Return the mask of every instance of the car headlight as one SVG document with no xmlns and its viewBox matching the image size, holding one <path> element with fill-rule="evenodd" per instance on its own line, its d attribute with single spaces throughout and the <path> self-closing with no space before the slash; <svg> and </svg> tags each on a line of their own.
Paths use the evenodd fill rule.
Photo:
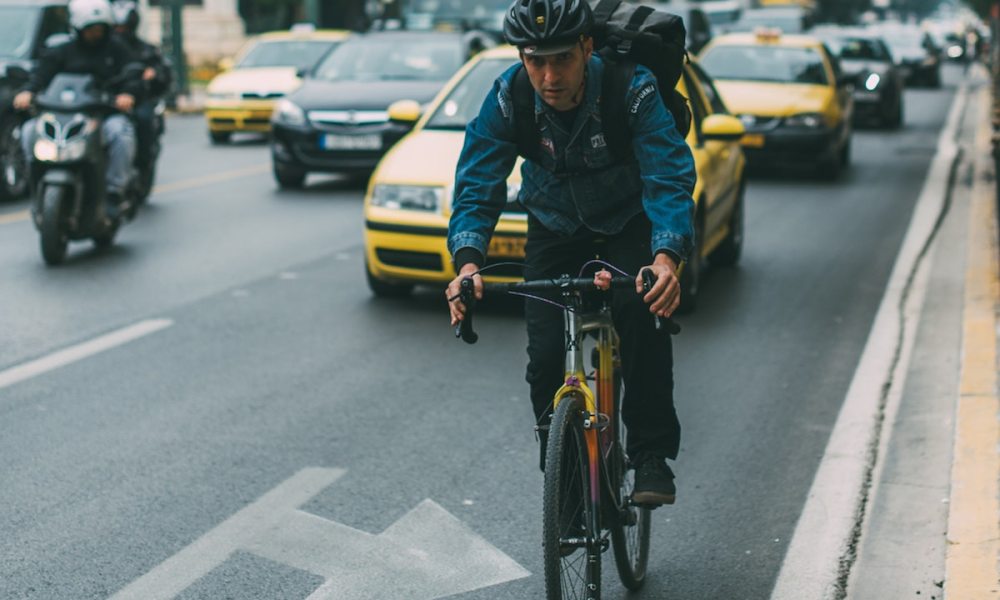
<svg viewBox="0 0 1000 600">
<path fill-rule="evenodd" d="M 54 141 L 46 139 L 39 139 L 35 142 L 34 149 L 34 155 L 37 160 L 44 162 L 49 162 L 56 161 L 58 157 L 58 147 Z"/>
<path fill-rule="evenodd" d="M 294 126 L 304 126 L 307 122 L 305 111 L 300 107 L 288 99 L 282 99 L 276 104 L 272 119 L 276 122 Z"/>
<path fill-rule="evenodd" d="M 801 127 L 813 129 L 822 127 L 824 123 L 823 115 L 818 113 L 804 113 L 800 114 L 794 115 L 785 119 L 785 125 L 792 127 Z"/>
<path fill-rule="evenodd" d="M 426 211 L 431 212 L 440 210 L 445 188 L 438 186 L 376 185 L 373 190 L 371 205 L 389 209 Z"/>
<path fill-rule="evenodd" d="M 874 91 L 879 85 L 881 81 L 881 77 L 875 73 L 871 73 L 866 79 L 864 83 L 864 87 L 869 91 Z"/>
</svg>

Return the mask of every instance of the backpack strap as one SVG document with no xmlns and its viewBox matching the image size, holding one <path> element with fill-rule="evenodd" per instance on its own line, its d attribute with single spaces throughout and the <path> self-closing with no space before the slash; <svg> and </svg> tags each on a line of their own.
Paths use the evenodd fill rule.
<svg viewBox="0 0 1000 600">
<path fill-rule="evenodd" d="M 605 61 L 602 79 L 601 102 L 600 106 L 602 130 L 610 152 L 616 161 L 629 162 L 634 156 L 631 143 L 632 138 L 627 119 L 626 95 L 635 73 L 636 64 L 626 61 L 618 62 L 609 59 Z"/>
<path fill-rule="evenodd" d="M 593 9 L 593 16 L 595 24 L 606 24 L 614 12 L 622 4 L 622 0 L 600 0 Z"/>
<path fill-rule="evenodd" d="M 540 153 L 539 146 L 541 142 L 541 137 L 536 120 L 535 107 L 535 92 L 523 64 L 513 78 L 511 89 L 514 113 L 514 123 L 516 134 L 516 140 L 519 154 L 527 160 L 538 160 Z"/>
</svg>

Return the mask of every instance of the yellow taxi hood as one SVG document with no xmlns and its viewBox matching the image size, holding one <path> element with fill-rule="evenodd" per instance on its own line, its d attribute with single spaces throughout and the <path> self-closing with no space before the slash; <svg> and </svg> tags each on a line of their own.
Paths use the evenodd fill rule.
<svg viewBox="0 0 1000 600">
<path fill-rule="evenodd" d="M 215 77 L 208 86 L 208 92 L 213 94 L 226 93 L 259 92 L 270 94 L 279 92 L 287 94 L 296 89 L 301 82 L 294 67 L 261 67 L 259 68 L 242 68 L 223 73 Z"/>
<path fill-rule="evenodd" d="M 715 85 L 729 111 L 734 114 L 751 114 L 761 116 L 773 116 L 777 117 L 803 113 L 821 113 L 825 111 L 833 93 L 831 88 L 817 85 L 740 81 L 725 81 L 715 80 Z"/>
</svg>

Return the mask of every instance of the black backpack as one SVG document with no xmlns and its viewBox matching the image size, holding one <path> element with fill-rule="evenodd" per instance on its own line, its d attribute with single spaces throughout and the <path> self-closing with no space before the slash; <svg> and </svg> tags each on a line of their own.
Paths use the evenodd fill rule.
<svg viewBox="0 0 1000 600">
<path fill-rule="evenodd" d="M 670 111 L 682 138 L 687 136 L 691 125 L 691 114 L 686 98 L 676 90 L 687 55 L 685 48 L 686 30 L 682 19 L 678 16 L 646 6 L 626 3 L 621 0 L 590 0 L 594 13 L 594 31 L 595 50 L 605 59 L 601 108 L 604 137 L 613 156 L 620 160 L 630 160 L 632 156 L 631 141 L 628 136 L 627 117 L 628 109 L 625 105 L 625 95 L 634 75 L 637 63 L 647 67 L 655 77 L 665 105 Z M 534 109 L 535 95 L 526 71 L 522 66 L 513 79 L 512 93 L 519 154 L 530 160 L 537 160 L 540 155 L 540 133 L 536 125 Z"/>
</svg>

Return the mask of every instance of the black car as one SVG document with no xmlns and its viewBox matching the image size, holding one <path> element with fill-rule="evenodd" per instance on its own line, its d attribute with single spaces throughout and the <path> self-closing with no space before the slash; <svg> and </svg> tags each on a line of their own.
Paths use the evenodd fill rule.
<svg viewBox="0 0 1000 600">
<path fill-rule="evenodd" d="M 20 144 L 20 127 L 28 116 L 23 113 L 14 112 L 12 105 L 13 97 L 23 85 L 29 72 L 46 46 L 46 40 L 55 35 L 65 36 L 69 33 L 68 12 L 65 3 L 61 4 L 40 2 L 0 0 L 0 201 L 21 197 L 27 190 L 26 162 Z"/>
<path fill-rule="evenodd" d="M 888 47 L 883 39 L 862 31 L 844 30 L 816 30 L 812 33 L 821 38 L 839 59 L 841 69 L 844 75 L 855 80 L 853 95 L 855 107 L 854 123 L 876 122 L 883 127 L 897 128 L 902 126 L 904 116 L 903 77 L 893 59 Z"/>
<path fill-rule="evenodd" d="M 272 118 L 273 130 L 271 147 L 274 177 L 282 188 L 301 188 L 308 172 L 370 173 L 387 150 L 410 130 L 419 115 L 420 107 L 429 103 L 451 77 L 475 51 L 494 45 L 493 39 L 484 33 L 381 31 L 357 36 L 344 43 L 328 56 L 308 75 L 299 89 L 278 103 Z M 401 100 L 415 101 L 405 119 L 391 120 L 388 107 Z"/>
<path fill-rule="evenodd" d="M 911 85 L 921 85 L 934 88 L 941 87 L 941 50 L 934 42 L 930 34 L 916 26 L 892 23 L 888 23 L 870 27 L 872 33 L 881 36 L 887 44 L 906 84 Z"/>
</svg>

